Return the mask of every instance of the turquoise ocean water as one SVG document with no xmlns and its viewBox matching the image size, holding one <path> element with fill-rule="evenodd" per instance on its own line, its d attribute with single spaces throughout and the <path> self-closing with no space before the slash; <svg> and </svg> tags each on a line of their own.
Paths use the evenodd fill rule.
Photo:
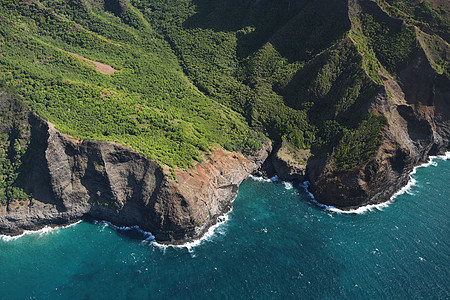
<svg viewBox="0 0 450 300">
<path fill-rule="evenodd" d="M 314 204 L 303 188 L 289 184 L 265 182 L 248 179 L 242 185 L 227 222 L 220 225 L 212 236 L 195 247 L 186 248 L 160 247 L 142 240 L 142 235 L 136 230 L 114 230 L 109 225 L 83 222 L 68 228 L 49 230 L 13 239 L 0 237 L 0 299 L 140 299 L 153 298 L 178 299 L 182 298 L 213 299 L 255 298 L 322 299 L 373 299 L 450 298 L 450 160 L 436 159 L 433 164 L 425 168 L 419 168 L 413 176 L 416 182 L 407 193 L 400 195 L 388 207 L 359 214 L 343 214 L 323 209 Z"/>
</svg>

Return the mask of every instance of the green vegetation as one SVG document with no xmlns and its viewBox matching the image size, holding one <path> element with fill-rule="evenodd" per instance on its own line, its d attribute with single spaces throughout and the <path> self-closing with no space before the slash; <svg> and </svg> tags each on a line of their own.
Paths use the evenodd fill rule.
<svg viewBox="0 0 450 300">
<path fill-rule="evenodd" d="M 378 0 L 379 5 L 390 15 L 405 19 L 406 25 L 364 12 L 349 21 L 347 1 L 285 1 L 133 0 L 30 0 L 24 1 L 0 0 L 0 89 L 11 91 L 19 100 L 64 132 L 78 138 L 117 142 L 129 146 L 161 164 L 170 166 L 172 173 L 175 168 L 189 168 L 214 146 L 236 151 L 246 152 L 258 149 L 265 135 L 279 144 L 283 139 L 298 148 L 312 149 L 314 153 L 333 153 L 336 168 L 345 169 L 352 168 L 369 160 L 378 149 L 380 133 L 385 123 L 383 117 L 363 115 L 360 110 L 380 89 L 383 81 L 379 75 L 390 73 L 394 75 L 407 65 L 419 48 L 412 25 L 428 25 L 444 38 L 448 28 L 448 18 L 431 7 L 427 1 Z M 20 156 L 25 147 L 21 139 L 15 152 L 10 135 L 1 139 L 2 157 L 7 157 L 1 169 L 3 187 L 12 187 Z M 444 74 L 448 68 L 447 57 L 431 50 L 435 68 Z M 96 70 L 94 63 L 81 59 L 75 55 L 112 66 L 117 72 L 104 74 Z M 9 198 L 22 198 L 26 195 L 4 189 Z M 446 46 L 433 37 L 436 47 Z"/>
<path fill-rule="evenodd" d="M 382 85 L 383 81 L 378 74 L 383 73 L 388 73 L 378 59 L 375 54 L 375 52 L 372 47 L 369 38 L 364 35 L 360 18 L 355 18 L 353 21 L 353 27 L 349 34 L 349 36 L 354 42 L 358 50 L 361 54 L 363 58 L 363 68 L 367 73 L 372 80 L 378 84 Z"/>
<path fill-rule="evenodd" d="M 420 29 L 415 32 L 421 45 L 424 50 L 434 69 L 440 74 L 444 74 L 450 78 L 450 68 L 449 64 L 450 52 L 448 43 L 450 42 L 450 12 L 448 11 L 449 5 L 445 7 L 441 5 L 437 6 L 430 2 L 435 2 L 439 3 L 439 1 L 431 1 L 426 0 L 422 1 L 386 0 L 377 0 L 378 4 L 392 17 L 401 19 L 408 25 L 407 30 L 411 30 L 410 37 L 405 34 L 400 42 L 403 43 L 401 49 L 396 49 L 396 51 L 400 50 L 405 55 L 409 45 L 414 47 L 413 42 L 411 38 L 412 34 L 412 26 L 416 26 Z"/>
<path fill-rule="evenodd" d="M 450 45 L 437 35 L 435 34 L 431 35 L 423 32 L 418 32 L 418 39 L 428 58 L 431 64 L 438 74 L 443 74 L 449 78 L 450 78 Z"/>
<path fill-rule="evenodd" d="M 377 153 L 378 148 L 381 144 L 379 139 L 381 135 L 381 131 L 387 124 L 387 120 L 385 116 L 378 116 L 371 114 L 366 120 L 362 121 L 358 128 L 354 131 L 343 131 L 345 132 L 339 144 L 335 149 L 333 156 L 335 165 L 342 170 L 347 170 L 355 167 L 365 162 L 374 155 Z"/>
<path fill-rule="evenodd" d="M 252 1 L 241 1 L 237 3 L 214 3 L 205 0 L 191 1 L 157 1 L 142 0 L 133 2 L 138 6 L 153 28 L 165 36 L 181 62 L 185 72 L 198 88 L 208 96 L 242 114 L 251 126 L 267 133 L 269 137 L 279 143 L 284 135 L 300 148 L 308 148 L 314 143 L 317 127 L 309 121 L 308 113 L 311 106 L 301 104 L 297 106 L 288 104 L 282 88 L 291 83 L 300 69 L 312 58 L 331 47 L 344 36 L 350 25 L 346 17 L 346 5 L 333 3 L 330 7 L 330 14 L 326 16 L 316 15 L 317 5 L 305 0 L 294 10 L 288 10 L 288 4 L 273 1 L 257 4 Z"/>
<path fill-rule="evenodd" d="M 28 117 L 20 102 L 8 99 L 4 93 L 0 93 L 0 101 L 1 105 L 0 110 L 0 205 L 7 205 L 13 200 L 24 200 L 30 197 L 18 186 L 17 181 L 19 173 L 19 169 L 22 163 L 22 158 L 28 146 L 29 128 L 23 126 L 24 120 Z"/>
<path fill-rule="evenodd" d="M 257 142 L 247 142 L 240 146 L 236 141 L 246 141 L 255 135 L 240 115 L 208 98 L 195 87 L 183 73 L 168 44 L 161 38 L 152 37 L 152 29 L 142 20 L 142 31 L 125 25 L 113 14 L 90 7 L 88 2 L 78 2 L 70 5 L 62 1 L 42 1 L 13 4 L 7 11 L 4 6 L 2 15 L 9 17 L 1 19 L 2 53 L 0 63 L 3 85 L 12 88 L 39 114 L 56 125 L 59 130 L 79 138 L 113 141 L 128 145 L 162 164 L 184 168 L 191 166 L 193 160 L 202 161 L 201 151 L 208 151 L 211 145 L 223 146 L 233 142 L 236 149 L 243 149 L 257 145 Z M 72 56 L 68 52 L 76 53 L 93 60 L 109 64 L 120 71 L 107 75 L 96 72 L 90 64 Z M 88 29 L 91 25 L 93 29 L 107 28 L 109 33 L 104 36 Z M 69 19 L 74 18 L 84 26 Z"/>
<path fill-rule="evenodd" d="M 398 0 L 378 0 L 377 2 L 392 16 L 403 19 L 410 24 L 418 26 L 420 28 L 430 28 L 448 42 L 450 42 L 450 23 L 449 12 L 444 7 L 440 6 L 434 9 L 430 1 L 426 0 L 422 1 Z"/>
<path fill-rule="evenodd" d="M 381 21 L 377 21 L 372 15 L 364 14 L 361 17 L 363 32 L 366 37 L 368 37 L 369 43 L 378 58 L 381 62 L 390 72 L 395 73 L 404 68 L 416 52 L 418 48 L 418 43 L 415 37 L 415 33 L 413 27 L 408 27 L 404 29 L 389 26 L 385 23 Z"/>
</svg>

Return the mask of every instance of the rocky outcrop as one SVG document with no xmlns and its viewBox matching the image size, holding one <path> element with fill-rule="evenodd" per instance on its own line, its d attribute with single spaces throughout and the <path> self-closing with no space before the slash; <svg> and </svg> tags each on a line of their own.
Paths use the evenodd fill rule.
<svg viewBox="0 0 450 300">
<path fill-rule="evenodd" d="M 361 165 L 349 170 L 339 170 L 333 163 L 332 153 L 317 152 L 307 161 L 306 178 L 311 181 L 310 188 L 317 201 L 344 209 L 350 209 L 369 204 L 374 204 L 386 201 L 409 181 L 409 175 L 414 167 L 426 161 L 430 155 L 442 154 L 450 149 L 450 79 L 444 74 L 439 74 L 435 60 L 449 59 L 449 45 L 439 37 L 424 33 L 418 28 L 414 26 L 417 41 L 420 46 L 415 56 L 402 71 L 395 75 L 380 74 L 384 79 L 384 85 L 370 101 L 362 106 L 359 112 L 362 117 L 371 113 L 387 116 L 388 124 L 383 130 L 381 140 L 382 144 L 373 158 Z M 348 0 L 348 18 L 353 21 L 362 12 L 370 14 L 386 24 L 389 28 L 400 30 L 407 24 L 403 19 L 392 17 L 381 8 L 378 2 L 371 0 Z M 289 178 L 296 179 L 291 175 L 298 174 L 301 178 L 305 172 L 289 164 L 289 159 L 284 159 L 276 154 L 273 161 L 277 166 L 277 172 L 281 174 L 289 174 Z M 429 44 L 432 39 L 433 44 Z"/>
<path fill-rule="evenodd" d="M 238 193 L 238 188 L 241 182 L 257 169 L 266 159 L 271 149 L 266 145 L 257 152 L 246 157 L 216 148 L 210 156 L 187 172 L 179 170 L 175 171 L 176 180 L 165 178 L 160 192 L 157 196 L 154 205 L 154 219 L 158 221 L 152 232 L 163 240 L 169 240 L 173 242 L 182 241 L 200 236 L 211 226 L 215 224 L 220 216 L 231 209 L 231 203 Z"/>
<path fill-rule="evenodd" d="M 271 147 L 267 144 L 258 152 L 247 157 L 217 149 L 202 163 L 187 171 L 176 170 L 176 179 L 169 179 L 168 173 L 156 163 L 134 151 L 118 144 L 98 141 L 81 141 L 60 133 L 53 125 L 30 113 L 29 124 L 31 128 L 30 144 L 24 157 L 20 181 L 24 189 L 34 197 L 25 203 L 13 202 L 0 210 L 0 234 L 18 234 L 24 230 L 37 229 L 47 225 L 60 225 L 72 223 L 88 216 L 101 220 L 106 220 L 121 226 L 139 225 L 143 230 L 152 232 L 156 239 L 161 242 L 181 242 L 200 237 L 210 226 L 217 222 L 217 218 L 231 209 L 231 203 L 237 195 L 239 184 L 265 160 Z"/>
<path fill-rule="evenodd" d="M 310 150 L 302 149 L 297 149 L 284 140 L 276 150 L 271 157 L 271 162 L 276 173 L 281 180 L 290 181 L 304 181 L 306 178 L 306 170 L 307 162 L 311 154 Z"/>
<path fill-rule="evenodd" d="M 311 189 L 319 202 L 345 209 L 350 209 L 364 205 L 378 203 L 386 201 L 397 191 L 408 182 L 410 173 L 414 167 L 426 161 L 430 155 L 442 154 L 450 148 L 450 80 L 444 76 L 436 73 L 431 66 L 423 50 L 406 69 L 400 73 L 396 81 L 386 78 L 385 86 L 372 101 L 364 113 L 373 112 L 377 114 L 384 114 L 388 120 L 388 124 L 383 132 L 382 144 L 376 156 L 366 163 L 348 171 L 336 171 L 329 159 L 323 157 L 310 161 L 308 165 L 309 176 L 312 182 Z"/>
<path fill-rule="evenodd" d="M 310 156 L 309 151 L 295 149 L 282 141 L 267 161 L 271 149 L 268 142 L 256 153 L 246 156 L 217 149 L 189 170 L 176 170 L 174 176 L 165 168 L 126 147 L 112 143 L 96 141 L 81 141 L 60 133 L 53 125 L 30 113 L 29 120 L 25 121 L 29 136 L 17 139 L 19 146 L 30 140 L 17 181 L 20 186 L 34 198 L 26 201 L 12 201 L 6 206 L 0 206 L 0 233 L 17 234 L 26 229 L 37 229 L 46 225 L 59 225 L 71 223 L 88 216 L 123 226 L 138 225 L 143 229 L 152 232 L 159 242 L 179 243 L 200 237 L 224 213 L 230 210 L 232 201 L 236 197 L 240 183 L 266 161 L 260 173 L 265 175 L 277 173 L 282 180 L 310 180 L 312 191 L 319 202 L 346 209 L 386 201 L 409 180 L 409 174 L 413 167 L 426 160 L 428 156 L 449 150 L 450 126 L 450 80 L 436 72 L 438 58 L 443 59 L 434 52 L 437 48 L 448 47 L 445 41 L 439 41 L 439 47 L 424 47 L 426 40 L 435 38 L 416 29 L 422 48 L 413 61 L 394 78 L 386 74 L 384 86 L 369 103 L 359 103 L 362 107 L 354 121 L 359 122 L 359 117 L 372 113 L 385 115 L 389 121 L 381 136 L 382 145 L 373 158 L 361 165 L 349 170 L 338 170 L 331 159 L 332 153 Z M 387 23 L 390 27 L 400 29 L 407 24 L 401 19 L 392 18 L 372 0 L 337 1 L 325 7 L 320 1 L 307 5 L 306 9 L 326 20 L 332 11 L 343 12 L 347 7 L 349 19 L 344 23 L 349 25 L 362 9 Z M 297 39 L 303 43 L 301 31 L 298 37 L 292 37 L 293 31 L 288 30 L 272 37 L 273 44 L 288 45 Z M 289 8 L 294 10 L 306 5 L 308 1 L 289 1 Z M 337 105 L 332 97 L 322 98 L 324 108 Z M 341 80 L 364 75 L 361 68 L 347 77 L 339 75 Z M 106 8 L 120 15 L 123 9 Z M 325 119 L 339 116 L 337 111 Z M 0 100 L 0 109 L 8 109 Z M 343 40 L 357 44 L 352 38 Z M 330 80 L 330 86 L 338 81 Z M 5 129 L 0 125 L 0 134 Z M 14 150 L 15 144 L 8 146 Z M 341 117 L 350 120 L 351 116 Z M 335 45 L 340 47 L 344 42 Z"/>
</svg>

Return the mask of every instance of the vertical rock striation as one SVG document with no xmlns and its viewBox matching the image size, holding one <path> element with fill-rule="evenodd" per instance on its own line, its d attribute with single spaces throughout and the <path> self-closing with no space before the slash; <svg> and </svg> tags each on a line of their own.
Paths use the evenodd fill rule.
<svg viewBox="0 0 450 300">
<path fill-rule="evenodd" d="M 399 74 L 395 81 L 391 79 L 386 79 L 385 86 L 374 98 L 363 113 L 373 112 L 377 114 L 384 114 L 388 120 L 388 124 L 383 133 L 382 139 L 383 143 L 375 157 L 366 163 L 348 171 L 334 171 L 330 161 L 323 157 L 311 163 L 308 170 L 312 183 L 311 187 L 312 191 L 319 202 L 345 209 L 349 209 L 369 204 L 374 204 L 386 201 L 397 191 L 409 181 L 409 174 L 415 166 L 426 161 L 430 155 L 442 154 L 450 148 L 450 81 L 447 77 L 437 74 L 431 66 L 424 52 L 421 50 L 409 66 Z"/>
<path fill-rule="evenodd" d="M 81 141 L 60 133 L 53 125 L 30 113 L 29 124 L 31 128 L 30 145 L 24 157 L 20 181 L 27 192 L 34 196 L 25 206 L 12 202 L 6 209 L 0 210 L 0 234 L 18 234 L 24 230 L 38 229 L 46 225 L 60 225 L 72 223 L 88 216 L 100 220 L 106 220 L 120 226 L 138 225 L 144 230 L 151 231 L 159 242 L 182 242 L 200 237 L 210 226 L 216 223 L 219 216 L 230 210 L 232 202 L 237 195 L 239 184 L 265 160 L 271 148 L 267 145 L 257 153 L 246 157 L 216 149 L 204 163 L 196 165 L 194 169 L 186 171 L 176 170 L 176 180 L 170 179 L 159 165 L 128 148 L 114 143 L 95 141 Z"/>
</svg>

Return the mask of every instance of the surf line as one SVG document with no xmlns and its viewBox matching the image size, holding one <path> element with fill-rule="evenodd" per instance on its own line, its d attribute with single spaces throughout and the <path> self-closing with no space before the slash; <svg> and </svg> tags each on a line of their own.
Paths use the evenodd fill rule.
<svg viewBox="0 0 450 300">
<path fill-rule="evenodd" d="M 435 159 L 450 160 L 450 151 L 443 155 L 435 156 L 430 156 L 427 162 L 413 168 L 413 169 L 409 174 L 410 178 L 407 184 L 394 194 L 388 201 L 378 204 L 371 204 L 357 208 L 357 209 L 345 211 L 335 207 L 322 204 L 317 201 L 308 189 L 310 183 L 306 181 L 298 185 L 309 195 L 312 202 L 320 207 L 333 212 L 348 214 L 361 214 L 375 209 L 380 210 L 389 206 L 398 196 L 407 192 L 416 184 L 416 180 L 412 177 L 418 168 L 425 167 L 432 165 L 437 165 L 434 161 Z M 227 223 L 232 209 L 226 213 L 217 218 L 217 223 L 209 228 L 201 238 L 182 244 L 164 244 L 158 243 L 150 232 L 146 232 L 139 228 L 137 225 L 129 227 L 122 227 L 116 226 L 109 222 L 105 221 L 97 221 L 97 223 L 102 223 L 116 230 L 130 230 L 134 229 L 140 232 L 146 237 L 143 241 L 149 241 L 155 246 L 164 249 L 171 248 L 186 248 L 189 252 L 195 247 L 210 239 L 218 233 L 216 229 Z M 7 242 L 13 240 L 17 239 L 26 235 L 35 234 L 41 235 L 74 226 L 82 222 L 81 220 L 71 224 L 63 226 L 53 226 L 55 227 L 46 226 L 38 230 L 26 230 L 21 234 L 16 236 L 0 235 L 0 240 Z M 250 174 L 249 178 L 262 182 L 280 182 L 284 184 L 286 189 L 291 189 L 294 184 L 291 182 L 280 181 L 277 175 L 269 179 L 268 179 Z"/>
<path fill-rule="evenodd" d="M 219 232 L 218 228 L 222 226 L 229 220 L 229 215 L 230 211 L 225 214 L 218 217 L 217 219 L 217 223 L 210 227 L 208 229 L 200 238 L 181 244 L 166 244 L 158 243 L 152 233 L 142 230 L 138 225 L 130 226 L 117 226 L 108 221 L 100 221 L 94 220 L 94 224 L 104 225 L 118 231 L 128 231 L 135 230 L 140 233 L 143 237 L 142 242 L 147 243 L 160 249 L 165 250 L 169 248 L 179 248 L 177 249 L 186 248 L 190 252 L 192 252 L 194 248 L 198 246 L 204 242 L 209 240 L 218 233 L 223 233 Z"/>
<path fill-rule="evenodd" d="M 224 234 L 225 232 L 220 230 L 229 220 L 229 214 L 231 213 L 232 209 L 225 214 L 218 217 L 217 219 L 217 223 L 210 227 L 208 229 L 200 238 L 181 244 L 163 244 L 153 241 L 152 244 L 153 245 L 164 250 L 171 248 L 179 249 L 184 248 L 191 252 L 195 249 L 194 248 L 204 243 L 205 242 L 209 241 L 218 234 Z"/>
<path fill-rule="evenodd" d="M 36 230 L 25 230 L 22 234 L 14 236 L 2 235 L 0 235 L 0 240 L 7 242 L 18 239 L 24 236 L 29 235 L 39 234 L 39 236 L 53 232 L 56 232 L 61 229 L 64 229 L 72 227 L 82 222 L 81 220 L 77 221 L 77 222 L 62 226 L 54 226 L 52 227 L 48 226 L 44 226 L 43 228 Z"/>
<path fill-rule="evenodd" d="M 251 175 L 249 175 L 249 178 L 255 181 L 261 182 L 272 183 L 282 183 L 285 187 L 285 189 L 289 190 L 293 188 L 294 183 L 289 181 L 284 181 L 280 180 L 278 176 L 276 175 L 270 178 L 265 178 L 261 176 Z"/>
<path fill-rule="evenodd" d="M 369 204 L 355 209 L 349 210 L 343 210 L 333 206 L 323 204 L 317 201 L 312 193 L 308 189 L 310 184 L 309 180 L 299 184 L 299 187 L 303 189 L 307 193 L 310 198 L 311 202 L 320 207 L 326 210 L 338 213 L 347 214 L 364 214 L 364 213 L 376 210 L 382 210 L 387 207 L 394 202 L 397 197 L 401 195 L 410 191 L 412 187 L 416 185 L 417 181 L 412 177 L 416 172 L 418 168 L 433 166 L 437 166 L 436 159 L 446 160 L 450 160 L 450 151 L 442 155 L 434 156 L 430 156 L 427 162 L 426 162 L 414 167 L 412 171 L 408 175 L 409 179 L 406 185 L 392 195 L 389 200 L 385 202 L 377 204 Z M 285 182 L 279 180 L 278 176 L 275 176 L 269 179 L 259 176 L 251 175 L 248 177 L 256 181 L 269 183 L 280 182 L 285 184 L 286 189 L 290 189 L 292 186 L 292 182 Z"/>
<path fill-rule="evenodd" d="M 165 250 L 165 249 L 170 248 L 186 248 L 190 252 L 196 247 L 209 240 L 218 234 L 224 234 L 220 230 L 230 219 L 230 214 L 233 209 L 231 205 L 231 209 L 226 213 L 222 215 L 217 218 L 217 223 L 210 227 L 208 229 L 201 237 L 192 241 L 181 244 L 162 244 L 155 241 L 151 242 L 153 245 Z M 281 181 L 276 174 L 273 178 L 268 179 L 258 176 L 253 175 L 249 175 L 249 179 L 250 178 L 256 181 L 265 182 L 280 182 L 284 185 L 287 190 L 293 189 L 293 182 Z"/>
<path fill-rule="evenodd" d="M 401 195 L 410 191 L 412 187 L 416 185 L 417 181 L 412 177 L 416 172 L 418 168 L 427 167 L 431 166 L 431 165 L 435 166 L 438 164 L 434 161 L 437 159 L 446 160 L 450 160 L 450 151 L 442 155 L 434 156 L 430 156 L 427 162 L 426 162 L 414 167 L 412 171 L 408 174 L 409 180 L 406 185 L 392 195 L 388 201 L 382 203 L 376 204 L 371 204 L 360 207 L 356 209 L 348 210 L 342 210 L 336 207 L 332 206 L 325 205 L 318 202 L 314 197 L 308 190 L 309 182 L 305 182 L 299 185 L 307 192 L 311 199 L 311 201 L 320 207 L 333 212 L 347 214 L 363 214 L 375 210 L 382 210 L 387 207 L 394 202 L 397 197 Z"/>
</svg>

